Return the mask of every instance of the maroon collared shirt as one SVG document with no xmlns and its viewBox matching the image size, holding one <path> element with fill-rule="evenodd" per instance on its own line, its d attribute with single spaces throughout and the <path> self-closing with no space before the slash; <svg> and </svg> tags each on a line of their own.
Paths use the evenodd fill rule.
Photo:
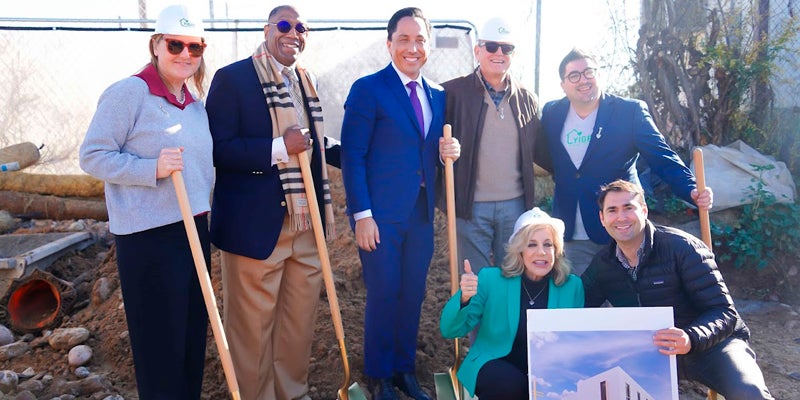
<svg viewBox="0 0 800 400">
<path fill-rule="evenodd" d="M 178 100 L 168 89 L 160 77 L 157 70 L 152 64 L 148 64 L 144 69 L 137 74 L 133 75 L 145 81 L 151 93 L 157 96 L 163 97 L 170 103 L 182 110 L 187 106 L 195 101 L 185 84 L 182 87 L 185 101 L 182 105 Z"/>
</svg>

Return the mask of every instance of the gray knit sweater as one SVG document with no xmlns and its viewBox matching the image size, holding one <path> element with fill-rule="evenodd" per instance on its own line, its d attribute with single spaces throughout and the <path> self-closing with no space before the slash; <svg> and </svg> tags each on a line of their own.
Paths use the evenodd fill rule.
<svg viewBox="0 0 800 400">
<path fill-rule="evenodd" d="M 182 110 L 171 104 L 164 98 L 152 94 L 144 80 L 134 76 L 112 84 L 100 97 L 97 108 L 80 149 L 80 166 L 85 172 L 105 182 L 105 194 L 109 217 L 109 228 L 112 233 L 120 235 L 134 233 L 180 221 L 182 218 L 171 178 L 156 179 L 157 159 L 162 148 L 184 147 L 183 158 L 184 165 L 183 174 L 193 215 L 210 211 L 210 195 L 213 183 L 212 143 L 206 111 L 202 102 L 196 101 L 188 105 Z"/>
</svg>

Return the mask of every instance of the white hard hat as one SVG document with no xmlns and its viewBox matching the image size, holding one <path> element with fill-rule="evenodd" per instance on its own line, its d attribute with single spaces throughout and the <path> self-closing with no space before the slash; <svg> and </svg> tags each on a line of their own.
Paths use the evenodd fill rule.
<svg viewBox="0 0 800 400">
<path fill-rule="evenodd" d="M 159 34 L 165 34 L 202 37 L 204 33 L 201 17 L 189 7 L 185 5 L 176 4 L 165 7 L 160 13 L 157 19 L 154 33 Z"/>
<path fill-rule="evenodd" d="M 500 42 L 509 43 L 514 43 L 515 37 L 516 29 L 510 21 L 500 17 L 490 18 L 484 25 L 483 28 L 479 33 L 478 38 L 479 40 Z"/>
<path fill-rule="evenodd" d="M 565 223 L 560 219 L 551 217 L 539 208 L 537 207 L 527 211 L 520 215 L 515 223 L 514 230 L 509 239 L 509 244 L 519 231 L 527 226 L 532 225 L 546 224 L 552 226 L 557 236 L 563 237 L 565 229 Z"/>
</svg>

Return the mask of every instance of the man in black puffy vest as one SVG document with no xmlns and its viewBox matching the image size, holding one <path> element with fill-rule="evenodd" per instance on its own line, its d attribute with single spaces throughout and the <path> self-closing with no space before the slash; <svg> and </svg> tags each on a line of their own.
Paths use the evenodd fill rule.
<svg viewBox="0 0 800 400">
<path fill-rule="evenodd" d="M 661 354 L 677 356 L 679 378 L 698 381 L 721 394 L 728 400 L 774 399 L 766 386 L 754 352 L 749 346 L 749 330 L 737 312 L 727 287 L 716 265 L 713 253 L 696 237 L 674 228 L 653 225 L 647 218 L 648 213 L 643 190 L 635 184 L 620 179 L 601 188 L 598 199 L 600 220 L 614 241 L 596 255 L 582 276 L 587 307 L 598 307 L 606 301 L 617 307 L 648 307 L 673 306 L 675 326 L 657 331 L 652 342 Z"/>
</svg>

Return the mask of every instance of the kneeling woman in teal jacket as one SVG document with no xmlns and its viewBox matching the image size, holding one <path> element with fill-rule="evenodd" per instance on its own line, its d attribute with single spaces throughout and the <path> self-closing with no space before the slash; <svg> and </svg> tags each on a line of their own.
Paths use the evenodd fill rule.
<svg viewBox="0 0 800 400">
<path fill-rule="evenodd" d="M 537 207 L 522 214 L 516 222 L 514 232 L 509 240 L 508 251 L 501 267 L 482 268 L 478 276 L 472 273 L 469 261 L 465 259 L 465 273 L 461 276 L 460 289 L 446 304 L 441 315 L 440 328 L 443 336 L 450 339 L 464 336 L 478 325 L 477 335 L 456 375 L 471 395 L 478 395 L 481 400 L 501 399 L 505 400 L 528 399 L 528 374 L 526 336 L 527 330 L 526 310 L 531 309 L 558 308 L 581 308 L 585 302 L 581 279 L 570 273 L 569 263 L 564 257 L 564 223 L 560 219 L 552 218 Z"/>
</svg>

